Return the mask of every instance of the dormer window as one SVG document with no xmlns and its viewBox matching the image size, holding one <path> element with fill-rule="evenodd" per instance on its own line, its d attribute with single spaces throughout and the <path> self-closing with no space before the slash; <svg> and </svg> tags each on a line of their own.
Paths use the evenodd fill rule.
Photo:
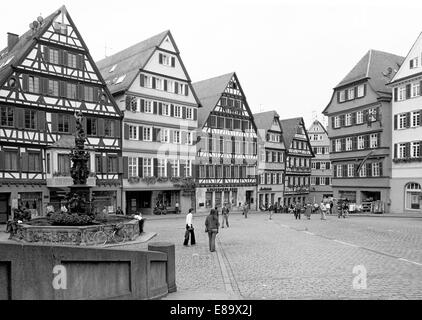
<svg viewBox="0 0 422 320">
<path fill-rule="evenodd" d="M 419 57 L 416 57 L 414 58 L 409 61 L 410 66 L 410 70 L 411 69 L 419 67 Z"/>
<path fill-rule="evenodd" d="M 344 97 L 346 97 L 345 93 L 346 93 L 343 89 L 341 92 L 340 90 L 339 98 L 339 102 L 343 102 L 347 99 Z"/>
<path fill-rule="evenodd" d="M 111 69 L 109 70 L 109 74 L 110 73 L 114 72 L 117 66 L 117 64 L 116 64 L 114 65 L 113 65 Z"/>
<path fill-rule="evenodd" d="M 353 88 L 349 88 L 348 91 L 348 100 L 351 100 L 355 98 L 355 89 Z"/>
</svg>

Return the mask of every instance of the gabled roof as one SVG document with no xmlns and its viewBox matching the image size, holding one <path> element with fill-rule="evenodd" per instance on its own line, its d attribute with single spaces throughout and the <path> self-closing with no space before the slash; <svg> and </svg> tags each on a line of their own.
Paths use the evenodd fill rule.
<svg viewBox="0 0 422 320">
<path fill-rule="evenodd" d="M 253 114 L 255 122 L 256 125 L 258 129 L 263 129 L 267 131 L 271 128 L 273 121 L 275 117 L 279 117 L 277 112 L 274 110 L 270 111 L 269 111 L 258 113 Z"/>
<path fill-rule="evenodd" d="M 311 125 L 308 130 L 308 133 L 312 133 L 312 130 L 310 130 L 314 127 L 318 127 L 317 126 L 322 128 L 326 135 L 327 134 L 328 136 L 328 133 L 324 125 L 322 125 L 322 123 L 317 119 L 315 119 Z"/>
<path fill-rule="evenodd" d="M 63 6 L 44 19 L 42 24 L 39 28 L 34 31 L 33 30 L 29 30 L 19 37 L 17 42 L 10 52 L 9 52 L 7 47 L 0 51 L 0 62 L 6 62 L 10 58 L 12 58 L 7 65 L 4 65 L 0 70 L 0 85 L 1 87 L 4 83 L 13 72 L 13 66 L 20 64 L 21 60 L 25 58 L 28 52 L 36 43 L 36 39 L 42 36 L 49 27 L 55 18 L 62 12 L 67 12 L 66 8 L 67 7 Z"/>
<path fill-rule="evenodd" d="M 143 69 L 153 54 L 156 48 L 159 47 L 164 40 L 169 35 L 171 35 L 169 29 L 163 32 L 147 39 L 123 50 L 106 58 L 101 60 L 96 63 L 104 79 L 108 83 L 117 77 L 125 75 L 125 77 L 123 81 L 117 84 L 113 84 L 108 86 L 111 92 L 114 93 L 127 90 L 133 82 L 141 69 Z M 117 65 L 113 72 L 109 72 L 114 65 Z"/>
<path fill-rule="evenodd" d="M 296 118 L 286 119 L 280 120 L 281 125 L 283 133 L 283 141 L 284 139 L 286 149 L 290 148 L 292 142 L 295 135 L 297 131 L 297 128 L 300 124 L 303 119 L 302 117 L 298 117 Z"/>
<path fill-rule="evenodd" d="M 220 76 L 197 82 L 192 84 L 194 90 L 197 96 L 200 101 L 202 108 L 198 108 L 198 127 L 202 128 L 208 118 L 209 115 L 213 110 L 217 104 L 222 94 L 225 90 L 233 76 L 235 76 L 235 72 L 231 72 Z"/>
<path fill-rule="evenodd" d="M 404 61 L 404 57 L 389 53 L 371 49 L 368 51 L 346 76 L 334 89 L 339 88 L 360 80 L 368 79 L 369 82 L 374 91 L 387 93 L 392 90 L 386 87 L 386 85 L 393 77 L 399 68 Z M 387 71 L 391 68 L 391 74 Z"/>
</svg>

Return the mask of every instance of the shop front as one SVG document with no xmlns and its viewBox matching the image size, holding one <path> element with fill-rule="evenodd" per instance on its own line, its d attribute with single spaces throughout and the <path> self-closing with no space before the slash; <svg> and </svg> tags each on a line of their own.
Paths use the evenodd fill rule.
<svg viewBox="0 0 422 320">
<path fill-rule="evenodd" d="M 206 188 L 205 187 L 201 188 L 196 188 L 196 210 L 200 212 L 204 212 L 216 207 L 218 208 L 222 208 L 222 206 L 227 205 L 233 209 L 231 210 L 240 210 L 245 203 L 249 204 L 251 210 L 256 210 L 256 198 L 255 200 L 256 187 L 210 187 Z"/>
</svg>

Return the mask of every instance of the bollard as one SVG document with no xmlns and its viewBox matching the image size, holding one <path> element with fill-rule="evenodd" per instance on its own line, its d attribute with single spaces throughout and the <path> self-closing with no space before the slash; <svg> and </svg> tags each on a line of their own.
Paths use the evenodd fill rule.
<svg viewBox="0 0 422 320">
<path fill-rule="evenodd" d="M 171 243 L 165 242 L 156 242 L 148 244 L 148 251 L 155 251 L 162 252 L 167 254 L 167 268 L 166 272 L 168 288 L 169 293 L 175 292 L 177 291 L 175 271 L 175 245 Z"/>
</svg>

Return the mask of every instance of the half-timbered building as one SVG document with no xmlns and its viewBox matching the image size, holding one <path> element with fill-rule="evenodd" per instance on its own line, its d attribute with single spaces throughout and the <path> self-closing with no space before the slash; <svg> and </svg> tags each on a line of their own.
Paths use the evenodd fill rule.
<svg viewBox="0 0 422 320">
<path fill-rule="evenodd" d="M 293 203 L 299 203 L 303 204 L 307 202 L 309 196 L 310 188 L 311 160 L 314 156 L 303 118 L 297 118 L 287 119 L 281 120 L 281 124 L 283 133 L 283 138 L 286 148 L 286 159 L 284 187 L 284 205 L 287 206 Z"/>
<path fill-rule="evenodd" d="M 30 30 L 21 36 L 8 33 L 8 46 L 0 52 L 0 207 L 6 213 L 0 219 L 4 221 L 12 208 L 20 203 L 31 210 L 34 215 L 43 215 L 48 204 L 59 206 L 63 193 L 73 182 L 70 176 L 70 148 L 74 145 L 73 136 L 75 129 L 74 111 L 82 111 L 87 139 L 86 145 L 90 152 L 90 167 L 91 173 L 89 184 L 92 188 L 92 195 L 97 207 L 108 206 L 112 211 L 119 203 L 119 157 L 121 153 L 121 141 L 120 136 L 121 114 L 99 73 L 82 38 L 65 7 L 64 6 L 43 20 L 41 16 L 30 24 Z"/>
<path fill-rule="evenodd" d="M 256 192 L 257 180 L 256 176 L 257 160 L 257 128 L 243 91 L 235 72 L 192 84 L 203 107 L 199 109 L 198 122 L 197 169 L 197 187 L 196 192 L 197 210 L 207 210 L 227 204 L 233 208 L 237 208 L 245 203 L 249 204 L 251 208 L 256 209 Z"/>
<path fill-rule="evenodd" d="M 258 131 L 258 152 L 259 158 L 258 175 L 258 188 L 257 192 L 258 200 L 258 208 L 263 209 L 273 204 L 283 205 L 284 182 L 285 164 L 285 149 L 279 115 L 276 111 L 268 111 L 254 114 L 254 118 Z"/>
<path fill-rule="evenodd" d="M 179 50 L 170 31 L 165 31 L 108 57 L 97 63 L 117 103 L 124 114 L 123 141 L 123 198 L 126 205 L 122 208 L 127 214 L 140 211 L 144 214 L 150 214 L 166 207 L 167 212 L 175 212 L 177 204 L 184 213 L 195 204 L 194 198 L 193 163 L 195 159 L 196 147 L 194 134 L 197 127 L 197 110 L 199 105 L 191 84 L 190 78 L 181 58 Z"/>
</svg>

